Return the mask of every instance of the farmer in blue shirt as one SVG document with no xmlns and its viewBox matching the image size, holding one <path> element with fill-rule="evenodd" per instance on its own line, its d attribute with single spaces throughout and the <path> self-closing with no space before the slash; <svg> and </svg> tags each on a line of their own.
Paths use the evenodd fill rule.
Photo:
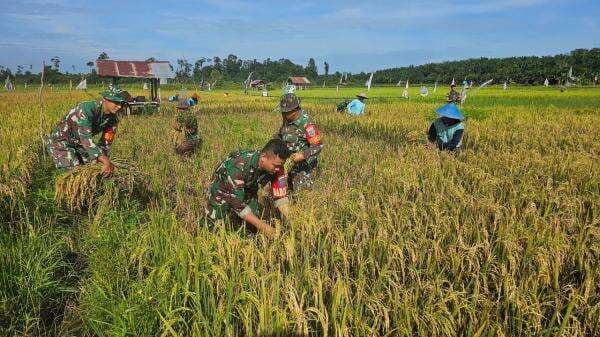
<svg viewBox="0 0 600 337">
<path fill-rule="evenodd" d="M 348 111 L 349 114 L 357 116 L 360 115 L 364 114 L 365 105 L 364 100 L 368 99 L 367 95 L 364 93 L 358 93 L 360 94 L 356 95 L 357 99 L 352 100 L 348 105 L 347 107 Z"/>
<path fill-rule="evenodd" d="M 431 144 L 434 144 L 440 150 L 454 151 L 460 148 L 462 144 L 462 139 L 464 132 L 463 115 L 454 103 L 449 103 L 436 110 L 438 117 L 431 125 L 428 132 L 428 139 Z"/>
</svg>

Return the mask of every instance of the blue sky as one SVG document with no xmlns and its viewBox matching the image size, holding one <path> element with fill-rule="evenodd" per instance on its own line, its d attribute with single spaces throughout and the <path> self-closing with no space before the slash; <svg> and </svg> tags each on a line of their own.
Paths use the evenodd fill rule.
<svg viewBox="0 0 600 337">
<path fill-rule="evenodd" d="M 321 72 L 323 61 L 329 61 L 332 71 L 368 71 L 390 67 L 475 57 L 496 57 L 530 55 L 550 55 L 567 52 L 573 49 L 600 47 L 600 0 L 540 0 L 366 1 L 268 1 L 216 0 L 194 1 L 106 1 L 26 0 L 22 1 L 0 0 L 0 64 L 15 70 L 18 64 L 33 65 L 33 70 L 38 71 L 42 60 L 47 60 L 56 55 L 62 59 L 61 71 L 87 71 L 85 63 L 96 58 L 101 51 L 107 52 L 112 59 L 136 60 L 151 57 L 172 62 L 184 56 L 191 63 L 200 57 L 226 56 L 231 53 L 243 59 L 288 58 L 297 63 L 305 65 L 310 57 L 315 58 Z"/>
</svg>

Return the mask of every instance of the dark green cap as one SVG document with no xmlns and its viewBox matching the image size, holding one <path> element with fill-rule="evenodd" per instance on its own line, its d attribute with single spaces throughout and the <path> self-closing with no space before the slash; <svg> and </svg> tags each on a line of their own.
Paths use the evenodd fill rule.
<svg viewBox="0 0 600 337">
<path fill-rule="evenodd" d="M 104 91 L 100 93 L 102 97 L 108 100 L 119 103 L 129 102 L 131 100 L 131 96 L 128 92 L 121 89 L 115 86 L 109 86 L 108 90 Z"/>
<path fill-rule="evenodd" d="M 283 95 L 280 101 L 279 108 L 279 109 L 282 113 L 286 113 L 294 110 L 300 107 L 300 101 L 298 97 L 294 94 L 292 93 L 288 93 L 284 95 Z"/>
</svg>

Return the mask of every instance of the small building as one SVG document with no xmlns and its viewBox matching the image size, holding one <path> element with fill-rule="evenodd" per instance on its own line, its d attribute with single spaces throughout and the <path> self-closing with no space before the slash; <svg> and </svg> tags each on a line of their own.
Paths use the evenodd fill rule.
<svg viewBox="0 0 600 337">
<path fill-rule="evenodd" d="M 128 114 L 133 107 L 153 106 L 157 106 L 161 103 L 160 92 L 160 83 L 166 83 L 167 78 L 174 78 L 174 74 L 171 65 L 166 61 L 126 61 L 104 60 L 96 60 L 96 66 L 97 72 L 99 76 L 112 78 L 112 83 L 116 85 L 119 78 L 131 78 L 150 79 L 150 100 L 147 100 L 142 96 L 135 97 L 134 101 L 128 104 Z"/>
<path fill-rule="evenodd" d="M 254 80 L 249 83 L 250 88 L 257 90 L 261 90 L 265 88 L 266 88 L 264 80 Z"/>
<path fill-rule="evenodd" d="M 311 82 L 305 77 L 289 77 L 287 81 L 287 84 L 291 84 L 295 86 L 296 88 L 301 90 L 306 89 L 310 86 Z"/>
</svg>

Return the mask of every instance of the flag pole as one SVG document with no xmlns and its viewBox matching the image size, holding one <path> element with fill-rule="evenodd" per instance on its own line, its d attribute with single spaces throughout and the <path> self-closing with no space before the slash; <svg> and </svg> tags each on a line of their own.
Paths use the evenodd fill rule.
<svg viewBox="0 0 600 337">
<path fill-rule="evenodd" d="M 43 95 L 44 80 L 45 66 L 45 61 L 42 62 L 42 67 L 40 79 L 40 86 L 38 94 L 39 108 L 39 130 L 38 128 L 39 136 L 41 141 L 42 151 L 45 160 L 44 138 L 43 135 L 43 118 L 44 114 Z"/>
</svg>

